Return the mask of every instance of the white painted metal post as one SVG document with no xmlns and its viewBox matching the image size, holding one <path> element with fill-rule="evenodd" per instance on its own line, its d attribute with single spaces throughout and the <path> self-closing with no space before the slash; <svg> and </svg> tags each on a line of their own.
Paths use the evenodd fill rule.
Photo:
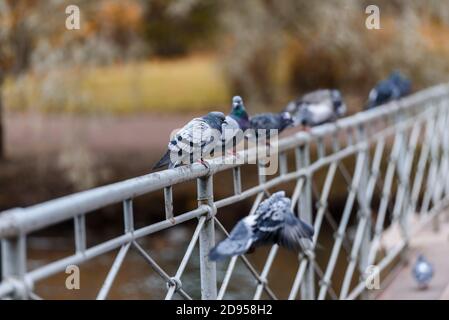
<svg viewBox="0 0 449 320">
<path fill-rule="evenodd" d="M 1 240 L 2 254 L 2 280 L 11 279 L 22 280 L 26 272 L 26 239 L 24 235 L 22 235 L 12 238 L 6 238 Z M 25 289 L 14 293 L 13 298 L 20 299 L 28 299 L 28 294 L 25 286 L 22 288 Z"/>
<path fill-rule="evenodd" d="M 312 184 L 311 176 L 307 176 L 304 182 L 303 189 L 300 195 L 299 202 L 299 217 L 305 221 L 313 225 L 312 208 Z M 313 265 L 314 261 L 313 253 L 304 257 L 309 260 L 308 261 L 307 267 L 301 291 L 301 299 L 306 300 L 311 300 L 315 299 L 315 278 Z M 299 170 L 310 165 L 310 147 L 308 143 L 298 148 L 296 153 L 297 161 L 297 170 Z"/>
<path fill-rule="evenodd" d="M 363 234 L 360 244 L 354 243 L 354 247 L 360 246 L 359 251 L 358 263 L 361 276 L 360 281 L 365 281 L 365 272 L 368 266 L 369 253 L 372 235 L 372 231 L 371 202 L 371 197 L 367 194 L 370 175 L 370 154 L 369 149 L 364 149 L 359 152 L 364 154 L 364 158 L 365 160 L 362 166 L 360 182 L 358 188 L 358 200 L 359 204 L 358 213 L 358 220 Z M 361 124 L 357 129 L 357 134 L 358 142 L 364 141 L 368 138 L 367 135 L 366 128 Z M 366 299 L 370 298 L 366 292 L 362 296 L 362 298 Z M 356 258 L 355 256 L 350 258 Z"/>
<path fill-rule="evenodd" d="M 201 287 L 201 296 L 202 300 L 215 300 L 217 297 L 216 264 L 215 262 L 209 260 L 208 255 L 210 251 L 215 245 L 215 239 L 214 216 L 215 212 L 210 212 L 200 232 L 199 239 L 200 265 Z M 211 175 L 197 179 L 198 206 L 207 205 L 214 210 L 215 207 L 213 201 L 213 179 Z"/>
</svg>

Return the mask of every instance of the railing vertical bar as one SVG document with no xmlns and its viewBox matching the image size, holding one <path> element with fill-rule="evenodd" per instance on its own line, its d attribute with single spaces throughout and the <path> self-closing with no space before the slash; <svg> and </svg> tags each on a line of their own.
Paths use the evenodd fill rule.
<svg viewBox="0 0 449 320">
<path fill-rule="evenodd" d="M 313 240 L 314 246 L 317 242 L 318 238 L 321 227 L 325 212 L 326 212 L 328 207 L 328 203 L 327 199 L 328 199 L 333 180 L 338 166 L 337 162 L 333 162 L 330 166 L 326 176 L 325 182 L 323 188 L 319 202 L 318 207 L 318 211 L 315 218 L 314 227 L 314 232 Z"/>
<path fill-rule="evenodd" d="M 164 192 L 165 210 L 165 215 L 166 219 L 170 219 L 173 218 L 173 191 L 172 186 L 169 186 L 164 188 Z"/>
<path fill-rule="evenodd" d="M 241 194 L 242 192 L 241 172 L 241 167 L 236 167 L 232 169 L 233 175 L 233 182 L 234 194 Z"/>
<path fill-rule="evenodd" d="M 423 216 L 425 212 L 429 212 L 430 201 L 431 203 L 434 190 L 434 182 L 436 181 L 436 177 L 438 168 L 438 149 L 437 151 L 439 141 L 438 140 L 438 134 L 434 133 L 434 138 L 431 144 L 430 148 L 431 162 L 429 167 L 427 179 L 426 184 L 426 191 L 424 195 L 423 201 L 420 212 L 420 215 Z M 438 120 L 435 131 L 438 133 L 441 130 L 442 120 L 437 112 L 437 114 Z"/>
<path fill-rule="evenodd" d="M 426 126 L 426 132 L 424 140 L 421 144 L 421 150 L 418 162 L 415 176 L 412 189 L 411 202 L 411 212 L 416 213 L 417 204 L 425 174 L 425 170 L 430 152 L 430 146 L 432 143 L 434 137 L 433 132 L 435 125 L 435 120 L 432 113 L 427 117 Z"/>
<path fill-rule="evenodd" d="M 356 264 L 358 258 L 359 267 L 361 274 L 361 281 L 364 281 L 363 276 L 367 266 L 368 254 L 371 237 L 371 217 L 370 204 L 371 200 L 367 194 L 370 177 L 369 168 L 369 149 L 359 151 L 363 154 L 365 160 L 362 168 L 360 181 L 357 190 L 357 199 L 359 204 L 358 213 L 358 222 L 356 234 L 351 251 L 349 255 L 350 261 L 345 273 L 339 299 L 344 299 L 348 293 Z M 367 139 L 365 127 L 359 126 L 357 129 L 357 139 L 360 141 Z M 360 257 L 358 257 L 359 251 L 360 253 Z"/>
<path fill-rule="evenodd" d="M 14 278 L 19 280 L 23 280 L 26 273 L 27 268 L 26 264 L 27 262 L 26 251 L 26 235 L 21 235 L 14 238 L 7 238 L 1 239 L 1 251 L 2 255 L 1 259 L 2 267 L 2 281 L 5 281 L 11 278 Z M 24 290 L 20 290 L 20 292 L 15 291 L 12 296 L 13 298 L 20 299 L 28 299 L 31 289 L 26 286 L 24 282 L 22 282 Z"/>
<path fill-rule="evenodd" d="M 337 236 L 332 249 L 331 254 L 325 273 L 323 281 L 321 285 L 318 297 L 319 300 L 323 300 L 326 296 L 329 285 L 330 285 L 331 277 L 334 271 L 338 256 L 340 251 L 344 236 L 344 234 L 356 196 L 356 192 L 361 178 L 362 170 L 365 159 L 364 153 L 360 153 L 357 155 L 356 166 L 350 191 L 346 201 L 345 207 L 342 216 L 337 232 Z"/>
<path fill-rule="evenodd" d="M 370 265 L 374 262 L 380 242 L 381 237 L 389 201 L 389 197 L 391 190 L 392 185 L 400 148 L 401 147 L 399 135 L 396 133 L 391 152 L 388 162 L 384 184 L 382 191 L 379 209 L 376 221 L 374 228 L 374 236 L 370 246 L 368 257 L 368 265 Z"/>
<path fill-rule="evenodd" d="M 213 177 L 209 175 L 198 179 L 197 180 L 198 206 L 205 205 L 210 207 L 211 209 L 205 222 L 203 227 L 200 232 L 199 239 L 200 268 L 201 284 L 201 296 L 202 300 L 215 300 L 217 296 L 216 262 L 210 261 L 208 256 L 210 251 L 215 246 L 215 233 L 214 218 L 215 212 L 211 212 L 213 208 L 215 208 L 213 201 Z"/>
<path fill-rule="evenodd" d="M 85 215 L 83 214 L 84 215 L 79 215 L 74 218 L 74 223 L 75 241 L 76 253 L 83 252 L 86 250 L 86 230 L 85 219 Z"/>
<path fill-rule="evenodd" d="M 287 155 L 285 152 L 282 152 L 279 156 L 279 163 L 280 175 L 284 175 L 288 172 L 288 168 Z"/>
<path fill-rule="evenodd" d="M 312 208 L 312 176 L 308 175 L 305 179 L 304 186 L 300 195 L 299 206 L 299 211 L 298 215 L 301 219 L 310 224 L 313 225 Z M 306 254 L 304 259 L 310 260 L 305 271 L 305 278 L 302 285 L 301 296 L 302 300 L 311 300 L 315 299 L 315 278 L 313 266 L 313 254 Z M 308 167 L 310 164 L 310 147 L 308 143 L 301 147 L 300 148 L 298 165 L 297 170 L 302 167 Z"/>
<path fill-rule="evenodd" d="M 133 232 L 134 230 L 134 220 L 133 207 L 133 203 L 132 199 L 128 199 L 124 201 L 123 200 L 123 204 L 124 224 L 124 229 L 125 233 L 128 232 Z"/>
</svg>

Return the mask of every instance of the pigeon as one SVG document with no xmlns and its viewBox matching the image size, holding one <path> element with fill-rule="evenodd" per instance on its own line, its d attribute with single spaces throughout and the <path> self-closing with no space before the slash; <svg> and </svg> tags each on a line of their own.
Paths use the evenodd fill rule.
<svg viewBox="0 0 449 320">
<path fill-rule="evenodd" d="M 420 254 L 414 266 L 412 271 L 414 279 L 415 279 L 418 284 L 419 289 L 425 289 L 427 288 L 429 283 L 433 276 L 433 268 L 432 266 L 426 259 L 422 254 Z"/>
<path fill-rule="evenodd" d="M 364 109 L 370 109 L 375 107 L 386 103 L 393 100 L 396 100 L 407 95 L 411 92 L 411 82 L 403 76 L 401 74 L 399 71 L 393 71 L 387 79 L 381 81 L 370 91 L 368 99 Z"/>
<path fill-rule="evenodd" d="M 232 108 L 230 114 L 226 116 L 225 123 L 222 128 L 222 137 L 219 146 L 221 146 L 223 151 L 227 150 L 239 144 L 243 137 L 243 132 L 249 128 L 249 118 L 242 100 L 241 96 L 234 96 L 232 100 Z"/>
<path fill-rule="evenodd" d="M 264 113 L 256 115 L 250 118 L 250 128 L 255 130 L 255 136 L 257 140 L 259 134 L 258 130 L 265 129 L 266 138 L 269 139 L 271 134 L 270 130 L 277 130 L 278 134 L 288 127 L 293 126 L 293 120 L 289 112 L 282 112 L 280 113 Z M 251 137 L 253 135 L 248 135 Z"/>
<path fill-rule="evenodd" d="M 217 244 L 209 253 L 209 259 L 212 261 L 221 260 L 227 257 L 243 254 L 258 246 L 266 244 L 277 244 L 294 251 L 299 251 L 303 245 L 301 241 L 312 241 L 314 230 L 312 226 L 298 218 L 294 215 L 291 209 L 291 200 L 285 196 L 285 191 L 279 191 L 270 196 L 269 198 L 261 202 L 254 214 L 246 217 L 239 221 L 232 230 L 229 237 Z"/>
<path fill-rule="evenodd" d="M 295 126 L 300 125 L 300 124 L 307 127 L 311 127 L 328 122 L 338 120 L 336 119 L 345 115 L 347 107 L 339 90 L 333 89 L 321 89 L 309 93 L 296 100 L 289 103 L 285 109 L 285 111 L 291 113 Z"/>
<path fill-rule="evenodd" d="M 178 131 L 168 144 L 168 150 L 160 160 L 159 162 L 154 165 L 153 170 L 168 165 L 170 169 L 177 167 L 184 163 L 188 162 L 192 163 L 198 160 L 200 160 L 204 165 L 203 156 L 211 152 L 221 139 L 222 127 L 226 123 L 225 116 L 222 112 L 211 112 L 201 118 L 195 118 L 189 122 L 182 128 Z"/>
</svg>

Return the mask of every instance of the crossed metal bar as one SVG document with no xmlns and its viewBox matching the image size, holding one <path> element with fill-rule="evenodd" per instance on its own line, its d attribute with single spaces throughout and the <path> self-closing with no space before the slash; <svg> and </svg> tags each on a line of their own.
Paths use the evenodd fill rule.
<svg viewBox="0 0 449 320">
<path fill-rule="evenodd" d="M 0 298 L 42 299 L 34 290 L 34 284 L 54 274 L 64 271 L 69 264 L 80 264 L 100 255 L 116 250 L 117 254 L 97 295 L 97 299 L 106 299 L 130 250 L 135 250 L 167 284 L 166 300 L 176 296 L 186 299 L 193 299 L 181 281 L 197 245 L 199 254 L 201 293 L 201 299 L 225 299 L 239 258 L 254 279 L 254 299 L 269 298 L 274 299 L 285 298 L 271 288 L 269 277 L 280 249 L 277 245 L 272 246 L 261 270 L 257 269 L 245 255 L 230 258 L 222 282 L 218 285 L 215 263 L 208 260 L 208 253 L 215 243 L 215 232 L 229 233 L 220 221 L 220 209 L 255 196 L 250 215 L 271 190 L 293 181 L 294 187 L 291 195 L 293 212 L 314 226 L 313 245 L 298 254 L 297 271 L 291 282 L 287 299 L 353 299 L 366 297 L 366 269 L 374 263 L 380 272 L 406 252 L 410 238 L 416 230 L 411 230 L 409 220 L 414 215 L 419 216 L 423 226 L 431 221 L 438 228 L 439 214 L 449 203 L 449 130 L 449 85 L 444 84 L 424 90 L 401 100 L 339 120 L 335 123 L 315 127 L 309 132 L 299 132 L 278 141 L 279 171 L 276 176 L 265 176 L 262 165 L 258 165 L 258 184 L 243 190 L 242 185 L 242 164 L 213 159 L 207 168 L 199 164 L 159 172 L 71 195 L 27 208 L 16 208 L 0 213 L 0 236 L 2 247 L 2 280 L 0 284 Z M 70 219 L 74 220 L 75 254 L 27 271 L 26 243 L 28 234 Z M 175 274 L 171 275 L 137 242 L 142 238 L 197 218 L 196 227 Z M 119 236 L 91 247 L 86 246 L 86 221 L 89 213 L 103 207 L 121 202 L 123 206 L 124 233 Z M 165 220 L 136 229 L 134 225 L 133 198 L 158 190 L 163 190 L 165 202 Z M 198 208 L 184 213 L 173 215 L 173 185 L 197 179 Z M 213 181 L 214 173 L 231 170 L 233 178 L 233 195 L 219 200 L 214 200 Z M 332 189 L 337 188 L 346 195 L 344 207 L 338 222 L 328 203 Z M 334 230 L 334 241 L 326 250 L 316 251 L 325 222 Z M 400 231 L 399 241 L 389 248 L 383 245 L 383 235 L 396 225 Z M 348 258 L 340 278 L 335 275 L 340 257 Z M 252 162 L 256 159 L 258 153 L 250 148 L 245 156 Z M 294 168 L 290 168 L 288 154 L 293 151 L 295 160 Z M 320 171 L 326 175 L 321 186 L 316 177 Z M 321 266 L 316 256 L 328 255 Z M 335 181 L 338 172 L 343 179 L 343 184 Z M 356 230 L 351 237 L 348 226 Z"/>
</svg>

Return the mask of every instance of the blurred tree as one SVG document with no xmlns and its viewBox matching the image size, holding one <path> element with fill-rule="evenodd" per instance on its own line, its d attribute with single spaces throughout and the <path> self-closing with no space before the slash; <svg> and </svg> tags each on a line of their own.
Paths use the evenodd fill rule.
<svg viewBox="0 0 449 320">
<path fill-rule="evenodd" d="M 275 16 L 276 7 L 278 2 L 272 1 L 222 1 L 222 6 L 220 19 L 223 25 L 226 35 L 229 39 L 225 42 L 227 46 L 223 52 L 223 65 L 233 91 L 247 97 L 250 103 L 258 105 L 266 105 L 271 103 L 276 96 L 275 79 L 275 74 L 279 54 L 284 41 L 282 34 L 283 22 Z"/>
<path fill-rule="evenodd" d="M 36 1 L 30 0 L 12 1 L 14 0 L 0 0 L 0 159 L 5 158 L 3 118 L 3 85 L 7 74 L 11 73 L 17 76 L 29 67 L 32 42 L 29 31 L 30 26 L 26 18 L 36 5 Z"/>
<path fill-rule="evenodd" d="M 4 106 L 2 98 L 3 86 L 6 77 L 18 78 L 26 72 L 31 71 L 39 76 L 42 90 L 48 93 L 50 99 L 82 99 L 70 93 L 71 87 L 66 87 L 61 91 L 61 86 L 67 85 L 56 75 L 61 69 L 90 64 L 104 64 L 131 59 L 141 56 L 145 51 L 145 46 L 140 37 L 141 29 L 142 0 L 128 0 L 124 1 L 112 0 L 93 1 L 83 0 L 51 1 L 25 0 L 0 0 L 0 158 L 4 157 L 3 117 L 2 117 Z M 65 7 L 71 4 L 79 6 L 81 11 L 81 30 L 67 30 L 65 26 Z M 76 74 L 68 80 L 71 86 L 76 83 Z M 60 14 L 49 14 L 49 12 L 60 12 Z"/>
<path fill-rule="evenodd" d="M 396 0 L 361 1 L 355 0 L 340 1 L 336 0 L 315 1 L 303 0 L 257 0 L 251 1 L 225 0 L 221 1 L 220 17 L 225 29 L 226 42 L 220 52 L 224 53 L 223 62 L 225 71 L 230 81 L 232 90 L 246 96 L 257 104 L 270 105 L 272 101 L 286 101 L 285 91 L 276 78 L 281 68 L 291 92 L 295 95 L 321 87 L 338 87 L 342 89 L 353 90 L 357 95 L 364 94 L 376 82 L 394 69 L 400 69 L 412 78 L 416 88 L 446 81 L 449 70 L 449 63 L 446 57 L 449 52 L 449 38 L 440 36 L 449 32 L 449 3 L 440 1 Z M 365 26 L 365 7 L 370 4 L 377 4 L 381 9 L 381 30 L 368 30 Z"/>
<path fill-rule="evenodd" d="M 153 0 L 148 3 L 145 10 L 144 19 L 144 24 L 145 36 L 154 54 L 161 56 L 173 56 L 186 54 L 191 48 L 199 45 L 203 45 L 213 38 L 218 28 L 216 23 L 219 6 L 219 2 L 215 1 L 199 0 Z"/>
</svg>

